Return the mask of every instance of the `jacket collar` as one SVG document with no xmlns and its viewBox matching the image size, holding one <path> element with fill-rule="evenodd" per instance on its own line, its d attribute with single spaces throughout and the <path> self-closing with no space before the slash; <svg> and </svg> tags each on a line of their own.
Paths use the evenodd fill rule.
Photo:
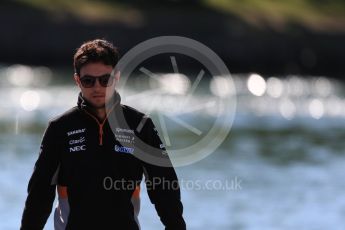
<svg viewBox="0 0 345 230">
<path fill-rule="evenodd" d="M 117 107 L 119 104 L 120 106 L 121 98 L 118 92 L 116 90 L 113 95 L 109 101 L 106 106 L 108 109 Z M 91 109 L 92 111 L 92 105 L 83 97 L 81 92 L 80 91 L 78 98 L 78 100 L 77 105 L 79 109 L 85 109 L 90 111 Z"/>
</svg>

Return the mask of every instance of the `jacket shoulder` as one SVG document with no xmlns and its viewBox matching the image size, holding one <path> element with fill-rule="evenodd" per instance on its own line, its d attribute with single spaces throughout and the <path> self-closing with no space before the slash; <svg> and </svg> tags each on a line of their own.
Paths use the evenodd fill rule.
<svg viewBox="0 0 345 230">
<path fill-rule="evenodd" d="M 145 117 L 147 117 L 147 115 L 142 112 L 141 112 L 138 110 L 130 106 L 121 104 L 122 109 L 125 114 L 125 115 L 130 116 L 134 118 L 141 119 Z"/>
<path fill-rule="evenodd" d="M 137 130 L 140 134 L 143 130 L 144 129 L 152 129 L 154 125 L 153 124 L 152 119 L 146 114 L 134 108 L 127 105 L 121 105 L 122 107 L 123 113 L 126 119 L 128 124 L 132 124 L 134 128 L 133 129 Z"/>
<path fill-rule="evenodd" d="M 49 123 L 58 123 L 65 122 L 74 118 L 79 115 L 79 110 L 77 106 L 74 107 L 59 115 L 49 120 Z"/>
</svg>

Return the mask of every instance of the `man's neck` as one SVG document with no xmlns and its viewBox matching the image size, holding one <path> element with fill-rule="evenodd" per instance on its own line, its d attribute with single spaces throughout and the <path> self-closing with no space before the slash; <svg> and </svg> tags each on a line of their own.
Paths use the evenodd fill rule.
<svg viewBox="0 0 345 230">
<path fill-rule="evenodd" d="M 106 118 L 106 109 L 104 108 L 94 108 L 92 109 L 94 114 L 100 122 L 103 122 Z"/>
</svg>

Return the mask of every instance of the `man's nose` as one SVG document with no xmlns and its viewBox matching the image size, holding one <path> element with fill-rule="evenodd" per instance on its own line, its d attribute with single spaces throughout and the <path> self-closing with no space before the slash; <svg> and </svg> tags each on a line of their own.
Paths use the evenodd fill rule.
<svg viewBox="0 0 345 230">
<path fill-rule="evenodd" d="M 98 79 L 96 79 L 94 87 L 96 89 L 101 89 L 102 87 Z"/>
</svg>

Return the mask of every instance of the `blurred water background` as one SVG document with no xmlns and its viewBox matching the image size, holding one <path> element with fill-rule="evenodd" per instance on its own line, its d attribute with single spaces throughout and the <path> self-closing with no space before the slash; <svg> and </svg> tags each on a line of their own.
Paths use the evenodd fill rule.
<svg viewBox="0 0 345 230">
<path fill-rule="evenodd" d="M 262 229 L 269 230 L 306 229 L 310 230 L 341 229 L 345 226 L 345 187 L 344 174 L 345 157 L 344 153 L 345 123 L 345 90 L 343 82 L 322 76 L 303 77 L 295 75 L 261 77 L 257 74 L 238 74 L 232 76 L 237 93 L 237 107 L 235 117 L 231 131 L 218 149 L 210 156 L 194 164 L 176 169 L 182 184 L 182 198 L 185 208 L 184 215 L 189 229 L 231 229 L 242 230 Z M 0 229 L 18 229 L 26 195 L 26 187 L 36 159 L 42 135 L 49 119 L 76 105 L 78 90 L 73 82 L 71 73 L 62 69 L 51 69 L 44 67 L 33 67 L 21 65 L 13 65 L 0 67 L 0 210 L 1 216 Z M 141 78 L 134 78 L 123 91 L 123 102 L 141 110 L 147 110 L 147 102 L 152 100 L 150 84 L 142 84 Z M 143 229 L 163 229 L 143 185 L 142 198 L 142 205 L 139 218 Z M 220 95 L 211 87 L 217 79 L 210 79 L 200 84 L 200 90 L 193 95 L 191 100 L 194 105 L 204 105 L 206 100 L 217 100 Z M 174 114 L 182 119 L 192 120 L 197 128 L 213 124 L 215 116 L 211 109 L 202 109 L 188 114 Z M 174 128 L 167 128 L 173 145 L 187 145 L 195 140 L 194 134 L 187 129 L 167 121 Z M 178 103 L 178 96 L 189 91 L 193 81 L 183 75 L 174 75 L 163 79 L 162 84 L 178 85 L 182 81 L 185 88 L 184 92 L 177 92 L 170 88 L 169 103 Z M 169 112 L 169 107 L 163 107 L 153 103 L 153 110 L 160 108 L 160 113 Z M 140 93 L 141 100 L 130 100 L 126 93 L 133 95 Z M 52 221 L 50 217 L 45 229 L 53 229 Z M 144 87 L 147 93 L 142 95 Z"/>
</svg>

